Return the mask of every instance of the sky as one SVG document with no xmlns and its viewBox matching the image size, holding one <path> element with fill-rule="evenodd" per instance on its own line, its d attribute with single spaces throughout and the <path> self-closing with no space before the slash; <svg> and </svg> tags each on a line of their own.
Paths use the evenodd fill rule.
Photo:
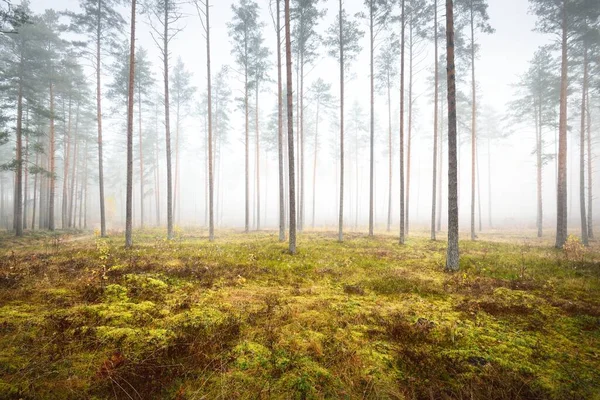
<svg viewBox="0 0 600 400">
<path fill-rule="evenodd" d="M 497 129 L 509 137 L 491 144 L 491 159 L 489 172 L 487 143 L 479 143 L 482 220 L 487 221 L 488 204 L 492 202 L 495 222 L 530 227 L 535 224 L 535 171 L 534 158 L 531 154 L 535 143 L 533 127 L 514 127 L 502 120 L 521 74 L 527 70 L 529 62 L 538 46 L 549 43 L 552 38 L 534 31 L 535 17 L 529 14 L 527 0 L 489 0 L 490 23 L 496 33 L 476 37 L 481 47 L 476 67 L 479 109 L 492 109 L 501 117 Z M 420 61 L 415 74 L 415 116 L 413 120 L 413 154 L 411 178 L 411 214 L 415 220 L 415 226 L 427 227 L 431 206 L 432 90 L 428 81 L 432 74 L 433 56 L 432 46 L 428 43 L 418 57 Z M 200 119 L 191 112 L 182 125 L 182 190 L 184 222 L 202 222 L 204 197 L 203 164 L 199 145 L 202 136 Z M 234 101 L 231 107 L 230 143 L 226 150 L 221 171 L 224 216 L 221 222 L 223 226 L 240 226 L 243 222 L 243 115 Z M 179 56 L 193 75 L 193 82 L 198 89 L 197 100 L 206 87 L 206 63 L 203 31 L 194 6 L 185 5 L 181 32 L 172 42 L 172 65 Z M 337 169 L 329 143 L 337 132 L 334 127 L 335 118 L 331 117 L 321 123 L 323 146 L 318 157 L 319 169 L 317 176 L 317 221 L 322 226 L 333 226 L 335 220 Z M 231 0 L 214 0 L 211 10 L 212 70 L 216 72 L 223 65 L 235 67 L 227 25 L 232 19 Z M 379 225 L 383 226 L 387 207 L 387 155 L 385 145 L 387 119 L 385 97 L 376 96 L 376 206 L 376 218 Z M 368 126 L 369 73 L 368 43 L 366 34 L 361 43 L 363 51 L 351 68 L 351 78 L 346 85 L 347 120 L 354 102 L 362 106 Z M 359 225 L 366 224 L 368 185 L 367 165 L 368 149 L 365 145 L 359 155 L 358 180 L 351 166 L 347 180 L 351 186 L 347 204 L 358 210 Z M 274 155 L 264 156 L 261 165 L 261 195 L 268 225 L 275 225 L 277 213 L 277 170 Z M 460 196 L 461 228 L 467 229 L 470 195 L 470 144 L 465 143 L 460 150 Z M 332 84 L 332 94 L 339 93 L 337 61 L 327 55 L 322 47 L 319 56 L 306 78 L 308 84 L 320 77 Z M 140 15 L 137 29 L 138 45 L 148 49 L 154 64 L 156 79 L 161 77 L 159 54 L 150 36 L 146 16 Z M 549 164 L 544 175 L 544 193 L 547 218 L 545 222 L 550 228 L 553 224 L 555 211 L 554 168 Z M 264 25 L 265 42 L 272 50 L 271 62 L 275 65 L 275 33 L 269 10 L 269 0 L 258 0 Z M 78 0 L 31 0 L 33 10 L 40 11 L 46 8 L 78 10 Z M 306 153 L 307 223 L 311 214 L 312 188 L 312 145 L 309 141 Z M 275 85 L 271 84 L 261 97 L 262 121 L 266 120 L 275 104 Z M 318 29 L 322 34 L 333 21 L 337 12 L 337 1 L 325 1 L 322 7 L 328 10 Z M 109 124 L 107 140 L 115 142 L 117 150 L 123 140 L 119 133 L 121 123 Z M 364 10 L 363 1 L 345 0 L 345 7 L 350 15 Z M 241 92 L 241 81 L 232 73 L 230 84 L 237 98 Z M 112 189 L 117 205 L 123 195 L 123 189 Z M 397 171 L 395 171 L 394 198 L 397 204 L 398 194 Z M 400 94 L 396 87 L 393 101 L 397 112 Z M 577 214 L 577 201 L 573 202 L 571 217 Z M 468 79 L 462 90 L 469 94 Z M 482 129 L 487 129 L 483 120 L 477 122 Z M 270 76 L 275 80 L 277 70 L 273 68 Z M 447 181 L 444 176 L 443 192 L 445 196 Z M 354 224 L 352 211 L 347 224 Z M 576 194 L 578 189 L 575 181 L 572 190 Z M 128 9 L 122 8 L 123 15 L 128 16 Z M 107 74 L 103 82 L 111 81 Z M 440 23 L 445 20 L 441 12 Z M 393 213 L 397 218 L 397 205 Z M 264 122 L 261 131 L 267 128 Z M 361 26 L 366 31 L 364 21 Z"/>
</svg>

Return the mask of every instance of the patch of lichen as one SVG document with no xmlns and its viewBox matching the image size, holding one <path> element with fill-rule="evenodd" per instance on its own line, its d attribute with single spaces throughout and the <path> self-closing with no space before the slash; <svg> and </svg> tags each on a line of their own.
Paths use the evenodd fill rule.
<svg viewBox="0 0 600 400">
<path fill-rule="evenodd" d="M 445 244 L 414 235 L 401 247 L 393 236 L 381 235 L 372 238 L 352 233 L 340 244 L 333 233 L 319 232 L 299 235 L 299 253 L 292 257 L 274 233 L 228 233 L 208 244 L 205 232 L 180 231 L 173 242 L 162 239 L 163 232 L 150 230 L 136 233 L 134 250 L 124 250 L 121 238 L 63 237 L 42 234 L 18 240 L 0 253 L 0 398 L 194 398 L 390 398 L 472 398 L 476 399 L 593 398 L 600 392 L 600 253 L 596 243 L 573 258 L 543 242 L 490 236 L 494 241 L 461 242 L 461 272 L 453 274 L 444 273 Z"/>
</svg>

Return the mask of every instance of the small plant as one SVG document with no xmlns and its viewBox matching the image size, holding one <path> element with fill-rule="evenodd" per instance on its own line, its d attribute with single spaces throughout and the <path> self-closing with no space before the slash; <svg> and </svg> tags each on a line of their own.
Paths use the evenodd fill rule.
<svg viewBox="0 0 600 400">
<path fill-rule="evenodd" d="M 581 242 L 579 238 L 573 235 L 569 235 L 566 240 L 565 244 L 563 246 L 563 250 L 568 261 L 583 261 L 585 254 L 585 246 Z"/>
</svg>

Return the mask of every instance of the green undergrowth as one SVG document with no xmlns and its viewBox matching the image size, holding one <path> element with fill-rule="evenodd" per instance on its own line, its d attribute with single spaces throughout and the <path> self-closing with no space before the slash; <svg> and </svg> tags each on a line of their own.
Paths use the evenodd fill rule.
<svg viewBox="0 0 600 400">
<path fill-rule="evenodd" d="M 229 231 L 210 244 L 204 231 L 181 231 L 173 241 L 163 240 L 163 232 L 150 230 L 136 234 L 134 250 L 124 250 L 120 235 L 105 239 L 81 233 L 30 236 L 19 240 L 0 235 L 0 398 L 14 399 L 151 399 L 345 399 L 600 399 L 600 250 L 597 243 L 586 249 L 555 250 L 544 242 L 508 240 L 461 241 L 461 271 L 452 275 L 444 272 L 445 243 L 416 235 L 400 247 L 394 237 L 382 234 L 372 238 L 350 233 L 341 244 L 331 232 L 300 233 L 298 255 L 290 256 L 274 232 L 243 234 Z"/>
</svg>

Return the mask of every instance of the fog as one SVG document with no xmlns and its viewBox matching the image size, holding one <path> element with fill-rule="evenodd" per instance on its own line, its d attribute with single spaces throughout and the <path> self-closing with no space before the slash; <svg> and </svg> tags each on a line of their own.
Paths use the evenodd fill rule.
<svg viewBox="0 0 600 400">
<path fill-rule="evenodd" d="M 495 33 L 476 33 L 477 134 L 476 225 L 481 221 L 481 229 L 536 229 L 536 128 L 531 117 L 516 119 L 513 103 L 523 91 L 518 86 L 538 48 L 556 43 L 557 35 L 535 32 L 536 16 L 531 14 L 526 0 L 489 0 L 489 22 Z M 171 98 L 171 134 L 175 206 L 174 219 L 175 227 L 207 226 L 206 102 L 206 52 L 203 26 L 194 4 L 182 3 L 177 35 L 170 42 L 170 79 L 179 58 L 190 75 L 190 85 L 195 88 L 190 102 L 181 106 L 178 119 L 175 103 Z M 316 58 L 305 66 L 304 91 L 304 228 L 314 229 L 337 229 L 339 194 L 339 60 L 330 56 L 324 42 L 316 44 Z M 222 68 L 228 70 L 224 81 L 231 91 L 224 113 L 230 120 L 219 127 L 215 164 L 215 224 L 217 229 L 243 229 L 245 216 L 243 75 L 232 51 L 233 45 L 228 25 L 233 19 L 232 5 L 238 1 L 214 0 L 211 9 L 211 54 L 213 87 Z M 410 176 L 407 210 L 411 230 L 427 230 L 431 224 L 433 167 L 433 41 L 414 36 L 412 72 L 407 54 L 405 77 L 405 135 L 408 135 L 409 73 L 412 77 L 412 102 Z M 369 217 L 369 108 L 370 85 L 368 20 L 356 19 L 365 34 L 360 40 L 361 54 L 349 65 L 345 87 L 345 229 L 366 231 Z M 258 0 L 264 45 L 269 49 L 267 80 L 261 83 L 259 98 L 260 187 L 256 186 L 255 92 L 250 90 L 250 229 L 258 227 L 256 207 L 260 207 L 260 229 L 277 229 L 279 219 L 278 174 L 276 137 L 277 75 L 276 38 L 269 0 Z M 166 171 L 162 59 L 152 34 L 152 14 L 139 12 L 136 47 L 146 49 L 155 83 L 146 89 L 148 93 L 142 110 L 143 144 L 148 159 L 144 177 L 144 226 L 166 225 Z M 115 57 L 107 53 L 102 64 L 102 94 L 106 221 L 108 230 L 121 230 L 125 227 L 126 163 L 126 105 L 107 96 L 115 79 Z M 89 89 L 90 103 L 84 106 L 91 115 L 76 128 L 79 134 L 89 137 L 87 156 L 78 158 L 76 208 L 86 213 L 87 228 L 100 229 L 94 65 L 82 54 L 77 61 L 82 65 Z M 460 55 L 457 62 L 458 91 L 466 96 L 458 111 L 459 147 L 459 216 L 461 232 L 470 230 L 471 189 L 471 64 Z M 388 210 L 388 104 L 385 90 L 378 90 L 375 97 L 375 171 L 374 214 L 376 230 L 386 230 Z M 568 157 L 567 169 L 569 229 L 580 229 L 579 175 L 580 67 L 570 67 Z M 557 128 L 545 127 L 543 132 L 545 160 L 543 171 L 543 220 L 545 236 L 556 230 Z M 400 87 L 396 77 L 391 94 L 393 144 L 392 201 L 392 232 L 399 229 L 399 123 Z M 435 177 L 441 194 L 441 230 L 445 229 L 447 210 L 447 141 L 445 80 L 440 81 L 440 132 L 443 136 L 442 153 L 442 183 Z M 61 228 L 65 122 L 57 124 L 55 226 Z M 139 119 L 137 102 L 134 108 L 134 156 L 133 211 L 135 228 L 140 227 L 140 175 L 138 125 Z M 14 172 L 7 168 L 0 175 L 4 189 L 1 227 L 12 230 Z M 48 10 L 80 12 L 78 0 L 32 0 L 29 7 L 36 15 Z M 599 85 L 594 85 L 589 92 L 592 145 L 592 154 L 596 153 L 600 120 Z M 332 102 L 329 107 L 320 106 L 318 123 L 316 104 L 309 88 L 318 78 L 331 85 Z M 337 1 L 321 1 L 316 8 L 327 11 L 317 25 L 317 33 L 324 38 L 338 11 Z M 0 146 L 0 164 L 8 164 L 15 159 L 14 118 L 5 123 L 9 135 L 7 143 Z M 389 33 L 400 34 L 400 22 L 393 22 L 377 36 L 375 52 L 377 58 Z M 362 1 L 346 1 L 344 5 L 349 16 L 368 11 Z M 129 30 L 129 7 L 118 7 L 126 23 L 117 40 L 125 44 Z M 593 193 L 599 193 L 596 156 L 592 158 Z M 28 180 L 30 220 L 34 184 L 32 174 Z M 440 65 L 445 66 L 445 40 L 440 38 Z M 81 35 L 67 31 L 60 35 L 67 40 L 81 40 Z M 317 170 L 314 174 L 315 134 L 318 125 Z M 89 175 L 85 192 L 81 191 L 83 167 Z M 443 5 L 439 7 L 440 30 L 444 25 Z M 600 201 L 594 195 L 592 208 L 597 211 Z M 296 62 L 293 58 L 294 88 L 296 92 Z M 558 59 L 560 48 L 554 47 L 551 54 Z M 3 113 L 14 113 L 12 104 Z M 558 60 L 554 73 L 560 74 Z"/>
</svg>

